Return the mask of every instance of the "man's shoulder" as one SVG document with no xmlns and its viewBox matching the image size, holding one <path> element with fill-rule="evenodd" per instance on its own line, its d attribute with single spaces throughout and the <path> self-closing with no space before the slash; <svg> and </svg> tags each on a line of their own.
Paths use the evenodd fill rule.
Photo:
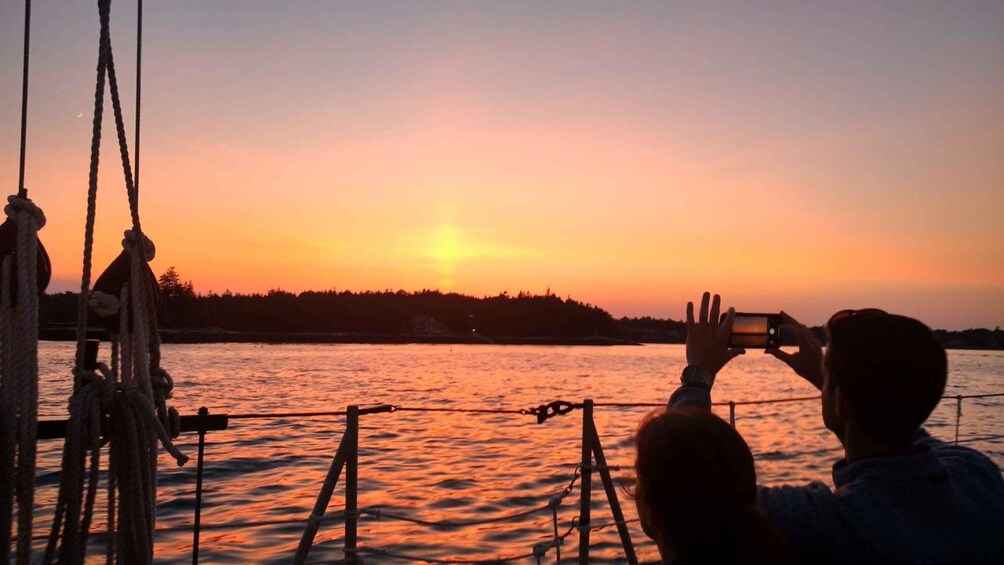
<svg viewBox="0 0 1004 565">
<path fill-rule="evenodd" d="M 970 447 L 939 441 L 922 430 L 918 436 L 916 443 L 931 449 L 941 463 L 953 474 L 961 473 L 974 479 L 985 481 L 994 484 L 1002 484 L 1001 469 L 985 454 Z"/>
</svg>

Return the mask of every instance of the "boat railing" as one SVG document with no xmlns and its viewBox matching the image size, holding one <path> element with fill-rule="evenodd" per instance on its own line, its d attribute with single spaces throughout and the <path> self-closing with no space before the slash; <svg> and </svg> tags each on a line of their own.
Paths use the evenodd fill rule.
<svg viewBox="0 0 1004 565">
<path fill-rule="evenodd" d="M 385 404 L 362 407 L 351 405 L 344 410 L 299 412 L 212 414 L 203 406 L 197 414 L 181 417 L 181 433 L 198 433 L 194 511 L 193 524 L 156 528 L 159 533 L 192 530 L 192 562 L 199 562 L 200 535 L 202 530 L 237 529 L 295 524 L 304 524 L 304 531 L 293 560 L 294 564 L 305 563 L 312 547 L 328 542 L 313 542 L 323 523 L 338 522 L 343 524 L 344 534 L 341 539 L 344 558 L 338 562 L 351 564 L 360 563 L 363 555 L 385 556 L 397 559 L 437 563 L 500 563 L 536 559 L 538 563 L 553 549 L 560 562 L 561 545 L 573 533 L 578 532 L 578 562 L 588 564 L 591 532 L 612 527 L 617 528 L 625 558 L 630 565 L 638 562 L 627 525 L 633 520 L 625 520 L 610 471 L 620 469 L 607 463 L 593 417 L 595 409 L 664 408 L 665 403 L 631 402 L 596 402 L 587 399 L 576 403 L 558 400 L 528 408 L 517 409 L 407 406 Z M 470 520 L 433 520 L 418 518 L 380 507 L 358 507 L 359 435 L 361 417 L 398 412 L 441 412 L 533 416 L 539 424 L 577 410 L 582 410 L 581 457 L 567 486 L 549 498 L 546 504 L 504 515 Z M 228 522 L 224 524 L 201 524 L 206 438 L 207 433 L 229 429 L 232 420 L 311 419 L 325 417 L 345 417 L 346 426 L 313 509 L 306 519 L 288 519 Z M 358 521 L 363 518 L 399 520 L 433 528 L 454 527 L 509 522 L 543 512 L 551 512 L 552 537 L 547 541 L 535 544 L 530 551 L 519 555 L 486 559 L 467 560 L 460 558 L 438 559 L 358 544 Z M 994 434 L 960 439 L 964 400 L 1004 397 L 1004 393 L 946 395 L 943 400 L 955 400 L 954 442 L 958 444 L 1003 439 L 1004 434 Z M 712 406 L 729 408 L 729 422 L 735 427 L 737 407 L 744 406 L 817 401 L 821 398 L 817 395 L 793 397 L 715 402 Z M 593 471 L 598 473 L 614 520 L 596 525 L 591 522 Z M 558 509 L 577 484 L 579 489 L 579 513 L 563 529 L 559 524 Z M 38 439 L 43 440 L 64 438 L 67 420 L 45 420 L 39 422 Z M 334 512 L 328 512 L 329 501 L 344 471 L 344 505 Z"/>
</svg>

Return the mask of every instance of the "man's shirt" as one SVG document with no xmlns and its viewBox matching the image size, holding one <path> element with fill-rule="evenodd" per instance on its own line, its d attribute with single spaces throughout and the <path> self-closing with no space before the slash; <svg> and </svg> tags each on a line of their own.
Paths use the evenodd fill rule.
<svg viewBox="0 0 1004 565">
<path fill-rule="evenodd" d="M 833 489 L 819 481 L 801 486 L 760 487 L 758 499 L 761 509 L 788 541 L 796 559 L 806 563 L 1004 563 L 1004 481 L 999 468 L 987 457 L 975 450 L 938 441 L 920 430 L 914 449 L 908 453 L 868 458 L 853 462 L 839 461 L 833 467 Z M 683 386 L 674 393 L 669 402 L 670 407 L 700 407 L 710 410 L 710 394 L 701 388 Z"/>
</svg>

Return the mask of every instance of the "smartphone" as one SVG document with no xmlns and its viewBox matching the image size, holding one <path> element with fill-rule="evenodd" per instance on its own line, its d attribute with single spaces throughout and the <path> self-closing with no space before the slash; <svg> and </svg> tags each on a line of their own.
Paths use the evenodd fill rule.
<svg viewBox="0 0 1004 565">
<path fill-rule="evenodd" d="M 780 346 L 780 332 L 781 318 L 780 314 L 744 313 L 736 312 L 732 330 L 729 340 L 729 347 L 773 349 Z"/>
</svg>

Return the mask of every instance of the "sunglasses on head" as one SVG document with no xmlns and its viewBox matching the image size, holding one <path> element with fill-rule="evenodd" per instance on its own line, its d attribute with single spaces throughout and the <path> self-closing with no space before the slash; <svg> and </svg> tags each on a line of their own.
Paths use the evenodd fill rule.
<svg viewBox="0 0 1004 565">
<path fill-rule="evenodd" d="M 880 315 L 888 315 L 888 313 L 883 310 L 875 308 L 867 308 L 863 309 L 850 309 L 840 310 L 831 316 L 826 325 L 828 327 L 842 320 L 861 315 L 869 316 Z"/>
</svg>

